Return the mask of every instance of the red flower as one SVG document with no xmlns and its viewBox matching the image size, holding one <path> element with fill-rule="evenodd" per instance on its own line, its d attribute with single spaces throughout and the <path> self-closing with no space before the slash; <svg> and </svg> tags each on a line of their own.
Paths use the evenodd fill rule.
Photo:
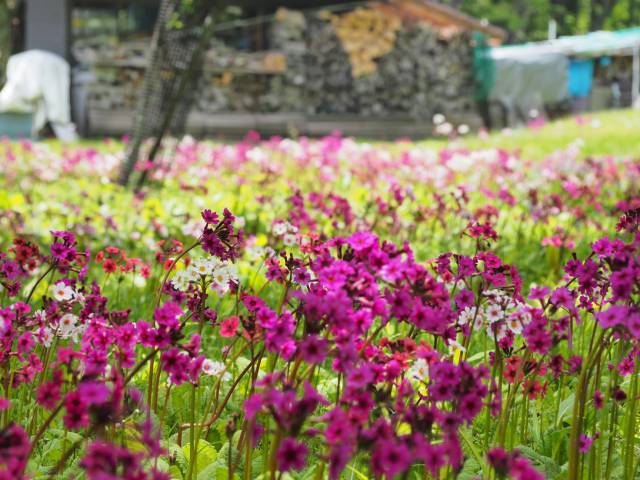
<svg viewBox="0 0 640 480">
<path fill-rule="evenodd" d="M 239 316 L 231 316 L 221 322 L 220 329 L 220 335 L 223 337 L 231 337 L 235 335 L 237 331 L 239 323 Z"/>
<path fill-rule="evenodd" d="M 140 269 L 140 273 L 142 276 L 142 277 L 146 279 L 150 277 L 151 273 L 151 269 L 148 265 L 144 264 L 143 263 Z"/>
<path fill-rule="evenodd" d="M 115 262 L 111 259 L 106 259 L 103 264 L 102 267 L 105 273 L 112 273 L 116 271 L 117 270 L 117 266 Z"/>
</svg>

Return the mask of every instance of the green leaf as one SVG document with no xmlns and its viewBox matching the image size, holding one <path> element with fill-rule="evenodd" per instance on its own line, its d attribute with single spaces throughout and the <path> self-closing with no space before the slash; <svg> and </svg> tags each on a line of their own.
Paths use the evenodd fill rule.
<svg viewBox="0 0 640 480">
<path fill-rule="evenodd" d="M 560 403 L 557 419 L 555 420 L 557 425 L 567 414 L 569 412 L 573 409 L 575 395 L 573 393 Z"/>
<path fill-rule="evenodd" d="M 554 478 L 560 474 L 560 468 L 553 459 L 541 454 L 526 446 L 519 445 L 515 448 L 520 451 L 523 455 L 533 462 L 536 467 L 543 471 L 545 478 Z"/>
<path fill-rule="evenodd" d="M 482 474 L 482 469 L 475 458 L 469 457 L 465 462 L 461 470 L 457 475 L 456 480 L 473 480 L 479 478 Z"/>
<path fill-rule="evenodd" d="M 356 478 L 362 480 L 368 480 L 368 477 L 364 474 L 356 469 L 352 466 L 347 464 L 347 468 L 354 477 L 352 478 Z"/>
<path fill-rule="evenodd" d="M 262 472 L 264 467 L 264 460 L 262 455 L 252 455 L 251 464 L 251 469 L 253 473 L 258 472 Z M 255 454 L 255 449 L 254 452 Z"/>
<path fill-rule="evenodd" d="M 482 470 L 484 475 L 485 463 L 483 460 L 482 454 L 476 448 L 471 437 L 471 432 L 467 428 L 461 427 L 459 433 L 461 437 L 471 452 L 472 456 L 475 460 L 475 462 Z"/>
<path fill-rule="evenodd" d="M 80 434 L 70 431 L 66 431 L 66 437 L 68 442 L 70 443 L 74 443 L 82 439 L 83 438 Z M 65 434 L 65 431 L 61 429 L 53 429 L 49 430 L 49 432 L 54 435 L 60 438 L 60 439 L 64 438 Z"/>
<path fill-rule="evenodd" d="M 180 480 L 184 479 L 184 475 L 180 469 L 177 465 L 171 465 L 169 468 L 168 472 L 172 479 L 173 480 Z"/>
<path fill-rule="evenodd" d="M 201 439 L 198 444 L 193 472 L 197 475 L 207 467 L 215 462 L 218 457 L 218 454 L 215 448 L 205 440 Z M 191 444 L 189 443 L 184 445 L 182 449 L 188 464 L 191 460 Z"/>
<path fill-rule="evenodd" d="M 228 466 L 220 465 L 215 463 L 210 465 L 199 474 L 197 478 L 199 480 L 227 480 L 231 478 L 234 480 L 241 480 L 237 473 L 234 472 L 233 477 L 229 476 Z"/>
</svg>

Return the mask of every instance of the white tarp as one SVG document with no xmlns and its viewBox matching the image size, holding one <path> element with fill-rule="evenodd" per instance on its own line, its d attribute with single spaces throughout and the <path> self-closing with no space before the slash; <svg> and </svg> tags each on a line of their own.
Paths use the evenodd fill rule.
<svg viewBox="0 0 640 480">
<path fill-rule="evenodd" d="M 49 121 L 58 138 L 67 141 L 72 141 L 76 139 L 75 126 L 71 123 L 70 112 L 70 66 L 62 57 L 49 52 L 38 50 L 30 50 L 10 57 L 7 67 L 7 81 L 0 94 L 0 112 L 33 113 L 33 128 L 35 134 Z"/>
<path fill-rule="evenodd" d="M 498 101 L 504 105 L 512 121 L 515 115 L 522 117 L 523 112 L 534 109 L 541 111 L 544 103 L 555 103 L 569 98 L 568 85 L 569 58 L 587 59 L 607 55 L 629 55 L 633 56 L 632 97 L 634 106 L 640 107 L 640 27 L 609 32 L 600 31 L 579 35 L 562 37 L 552 40 L 492 48 L 490 52 L 490 56 L 495 65 L 495 82 L 489 95 L 491 100 Z"/>
<path fill-rule="evenodd" d="M 516 124 L 525 120 L 531 111 L 543 112 L 545 105 L 558 103 L 569 98 L 568 89 L 568 57 L 559 52 L 530 49 L 526 45 L 521 47 L 509 47 L 492 49 L 491 56 L 495 66 L 495 80 L 488 98 L 500 102 L 507 110 L 510 124 Z"/>
</svg>

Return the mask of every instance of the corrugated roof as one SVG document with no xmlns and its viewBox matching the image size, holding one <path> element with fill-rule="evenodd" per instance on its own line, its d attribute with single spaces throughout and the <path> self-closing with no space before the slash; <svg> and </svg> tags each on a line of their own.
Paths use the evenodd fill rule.
<svg viewBox="0 0 640 480">
<path fill-rule="evenodd" d="M 492 49 L 491 55 L 494 59 L 513 58 L 536 55 L 555 54 L 563 54 L 568 56 L 587 57 L 593 57 L 605 55 L 628 55 L 632 53 L 634 48 L 640 48 L 640 27 L 614 31 L 597 31 L 582 35 L 564 36 L 557 39 L 541 42 L 534 42 L 518 45 L 508 45 Z"/>
<path fill-rule="evenodd" d="M 467 30 L 478 31 L 484 33 L 490 37 L 501 41 L 506 37 L 506 33 L 503 29 L 491 25 L 486 22 L 478 20 L 453 8 L 431 0 L 389 0 L 385 2 L 372 2 L 372 6 L 375 6 L 389 14 L 398 16 L 404 19 L 409 19 L 421 21 L 427 23 L 443 33 L 445 35 Z"/>
</svg>

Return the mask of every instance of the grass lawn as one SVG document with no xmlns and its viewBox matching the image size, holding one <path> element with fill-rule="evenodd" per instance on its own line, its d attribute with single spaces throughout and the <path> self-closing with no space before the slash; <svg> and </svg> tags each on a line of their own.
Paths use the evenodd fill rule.
<svg viewBox="0 0 640 480">
<path fill-rule="evenodd" d="M 524 158 L 539 159 L 557 150 L 562 149 L 577 141 L 582 143 L 582 155 L 587 156 L 618 155 L 623 156 L 632 156 L 640 154 L 640 110 L 617 110 L 584 115 L 580 122 L 574 117 L 551 122 L 540 128 L 523 128 L 510 131 L 493 133 L 485 139 L 473 137 L 464 140 L 463 144 L 472 149 L 480 148 L 499 147 L 511 150 L 519 150 Z"/>
<path fill-rule="evenodd" d="M 618 155 L 623 156 L 634 156 L 640 154 L 640 110 L 616 110 L 584 114 L 580 117 L 570 117 L 550 122 L 539 128 L 519 128 L 493 132 L 483 138 L 473 135 L 452 141 L 434 138 L 415 142 L 420 147 L 438 149 L 453 145 L 466 147 L 470 149 L 500 148 L 520 152 L 523 158 L 532 159 L 540 159 L 557 150 L 566 148 L 577 141 L 581 143 L 581 151 L 584 156 Z M 77 145 L 86 148 L 104 148 L 104 139 L 89 138 L 78 140 Z M 61 143 L 54 139 L 47 139 L 43 142 L 57 149 Z M 113 137 L 110 141 L 114 150 L 121 141 Z M 374 141 L 372 143 L 380 144 L 389 143 Z"/>
</svg>

